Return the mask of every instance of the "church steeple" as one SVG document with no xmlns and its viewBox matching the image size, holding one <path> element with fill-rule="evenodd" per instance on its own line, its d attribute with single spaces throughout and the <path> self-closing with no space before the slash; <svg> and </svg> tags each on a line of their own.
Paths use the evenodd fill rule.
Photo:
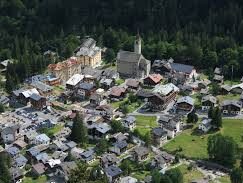
<svg viewBox="0 0 243 183">
<path fill-rule="evenodd" d="M 142 42 L 141 38 L 139 34 L 139 31 L 138 31 L 135 42 L 134 43 L 134 52 L 138 54 L 141 54 L 141 42 Z"/>
</svg>

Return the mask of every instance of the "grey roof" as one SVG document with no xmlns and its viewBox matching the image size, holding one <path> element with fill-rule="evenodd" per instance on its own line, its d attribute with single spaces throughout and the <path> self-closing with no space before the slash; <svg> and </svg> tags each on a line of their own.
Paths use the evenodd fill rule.
<svg viewBox="0 0 243 183">
<path fill-rule="evenodd" d="M 90 90 L 94 88 L 95 87 L 94 84 L 90 83 L 82 82 L 84 83 L 80 83 L 79 88 L 80 89 L 86 90 Z"/>
<path fill-rule="evenodd" d="M 52 90 L 54 88 L 40 81 L 34 81 L 36 82 L 32 82 L 31 85 L 32 86 L 38 89 L 39 90 L 43 91 L 44 92 L 48 92 Z"/>
<path fill-rule="evenodd" d="M 110 86 L 113 81 L 112 79 L 108 79 L 104 78 L 100 80 L 100 84 L 104 84 Z"/>
<path fill-rule="evenodd" d="M 154 159 L 160 164 L 165 164 L 166 162 L 164 158 L 161 154 L 157 154 L 159 155 L 154 156 Z"/>
<path fill-rule="evenodd" d="M 242 102 L 234 100 L 224 100 L 222 104 L 222 106 L 233 105 L 239 108 L 243 107 L 242 106 Z"/>
<path fill-rule="evenodd" d="M 20 167 L 25 165 L 28 161 L 27 158 L 26 158 L 22 155 L 21 154 L 16 158 L 14 160 L 15 164 Z"/>
<path fill-rule="evenodd" d="M 76 56 L 87 56 L 91 57 L 95 55 L 97 53 L 101 51 L 101 49 L 100 48 L 96 46 L 96 42 L 95 40 L 91 38 L 86 38 L 88 39 L 84 39 L 81 45 L 76 51 Z"/>
<path fill-rule="evenodd" d="M 220 75 L 222 71 L 220 68 L 216 67 L 214 71 L 214 74 L 216 74 Z"/>
<path fill-rule="evenodd" d="M 18 131 L 16 130 L 20 128 L 19 124 L 13 124 L 13 125 L 6 127 L 3 129 L 2 129 L 1 133 L 6 135 L 9 134 L 15 134 L 16 131 Z"/>
<path fill-rule="evenodd" d="M 207 95 L 207 96 L 202 97 L 202 102 L 209 101 L 212 103 L 216 104 L 217 102 L 217 98 L 211 95 Z"/>
<path fill-rule="evenodd" d="M 192 105 L 194 105 L 194 99 L 188 96 L 183 96 L 185 97 L 182 97 L 177 100 L 177 104 L 182 103 L 186 103 Z"/>
<path fill-rule="evenodd" d="M 106 78 L 110 78 L 115 79 L 118 75 L 117 71 L 109 68 L 108 68 L 104 70 L 102 75 L 108 77 Z"/>
<path fill-rule="evenodd" d="M 93 93 L 90 97 L 91 100 L 96 100 L 94 101 L 99 100 L 101 99 L 101 95 L 97 94 L 98 93 Z"/>
<path fill-rule="evenodd" d="M 44 152 L 39 154 L 36 156 L 36 158 L 38 161 L 42 161 L 43 163 L 47 162 L 50 158 L 48 154 Z"/>
<path fill-rule="evenodd" d="M 32 99 L 36 101 L 38 101 L 42 99 L 43 98 L 45 98 L 37 94 L 33 93 L 30 97 Z"/>
<path fill-rule="evenodd" d="M 11 156 L 15 156 L 20 153 L 20 151 L 17 147 L 13 146 L 11 147 L 6 150 Z"/>
<path fill-rule="evenodd" d="M 3 95 L 1 96 L 0 97 L 0 103 L 4 105 L 8 103 L 10 100 L 9 98 Z"/>
<path fill-rule="evenodd" d="M 193 66 L 189 65 L 182 64 L 178 63 L 172 63 L 170 64 L 172 69 L 173 70 L 177 72 L 180 72 L 188 74 L 190 74 L 194 68 Z"/>
<path fill-rule="evenodd" d="M 74 141 L 70 141 L 67 143 L 66 144 L 69 148 L 73 148 L 77 146 L 77 142 L 76 144 Z"/>
<path fill-rule="evenodd" d="M 102 162 L 105 163 L 109 163 L 107 162 L 112 163 L 117 163 L 119 159 L 117 158 L 115 154 L 111 153 L 112 154 L 107 153 L 105 155 L 104 153 L 101 157 Z"/>
<path fill-rule="evenodd" d="M 118 148 L 121 149 L 122 149 L 128 146 L 128 145 L 126 141 L 117 141 L 117 142 L 112 145 Z"/>
<path fill-rule="evenodd" d="M 212 119 L 205 118 L 203 119 L 202 120 L 201 124 L 207 128 L 211 126 L 212 124 L 211 125 Z"/>
<path fill-rule="evenodd" d="M 216 75 L 218 74 L 214 75 L 214 78 L 213 79 L 217 81 L 221 81 L 225 78 L 224 77 L 223 75 Z"/>
<path fill-rule="evenodd" d="M 110 131 L 111 128 L 110 125 L 109 125 L 106 123 L 99 123 L 95 125 L 96 130 L 103 134 L 108 133 L 106 132 Z"/>
<path fill-rule="evenodd" d="M 119 167 L 112 165 L 108 167 L 103 170 L 107 173 L 106 174 L 112 177 L 118 176 L 119 175 L 123 173 L 123 172 Z"/>
<path fill-rule="evenodd" d="M 167 132 L 161 128 L 159 127 L 155 127 L 157 128 L 153 128 L 152 131 L 153 134 L 159 137 L 162 137 L 167 136 Z"/>
<path fill-rule="evenodd" d="M 129 62 L 138 62 L 142 57 L 142 55 L 140 54 L 138 54 L 134 52 L 120 50 L 117 55 L 117 59 L 122 61 Z"/>
<path fill-rule="evenodd" d="M 139 147 L 135 147 L 134 152 L 139 156 L 143 156 L 149 154 L 149 152 L 148 148 L 141 146 L 137 146 Z"/>
<path fill-rule="evenodd" d="M 86 75 L 90 75 L 96 79 L 98 79 L 99 80 L 101 76 L 103 71 L 101 70 L 96 69 L 88 67 L 85 67 L 82 71 L 81 70 L 82 74 L 86 76 Z"/>
<path fill-rule="evenodd" d="M 18 97 L 20 94 L 21 93 L 25 91 L 23 88 L 19 88 L 21 89 L 15 90 L 14 89 L 13 94 Z"/>
<path fill-rule="evenodd" d="M 133 116 L 129 116 L 125 118 L 124 121 L 129 124 L 133 124 L 136 120 L 137 119 Z"/>
<path fill-rule="evenodd" d="M 227 85 L 222 85 L 221 88 L 229 92 L 230 92 L 231 88 L 231 86 Z"/>
<path fill-rule="evenodd" d="M 40 150 L 36 147 L 32 147 L 26 151 L 29 152 L 31 155 L 32 156 L 34 157 L 38 155 L 39 153 L 40 155 Z"/>
<path fill-rule="evenodd" d="M 62 169 L 66 175 L 70 174 L 72 170 L 76 169 L 78 167 L 76 163 L 74 162 L 76 161 L 71 161 L 69 162 L 64 162 L 60 164 L 60 165 Z"/>
<path fill-rule="evenodd" d="M 88 149 L 90 150 L 85 151 L 82 153 L 80 155 L 85 158 L 88 158 L 94 155 L 94 153 L 95 153 L 93 149 Z"/>
</svg>

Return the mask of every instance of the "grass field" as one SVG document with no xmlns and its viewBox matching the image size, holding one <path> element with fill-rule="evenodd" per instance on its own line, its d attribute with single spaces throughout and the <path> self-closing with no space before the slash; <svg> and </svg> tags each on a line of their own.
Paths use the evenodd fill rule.
<svg viewBox="0 0 243 183">
<path fill-rule="evenodd" d="M 44 176 L 41 176 L 35 179 L 31 177 L 26 177 L 23 179 L 23 183 L 46 183 L 47 179 L 47 176 L 43 175 Z"/>
<path fill-rule="evenodd" d="M 127 104 L 128 112 L 129 113 L 130 113 L 134 112 L 137 108 L 141 106 L 141 105 L 138 104 L 140 103 L 135 102 L 133 103 L 132 103 L 128 105 Z M 126 98 L 120 101 L 114 102 L 112 102 L 111 105 L 114 109 L 120 108 L 118 107 L 123 103 L 129 99 Z"/>
<path fill-rule="evenodd" d="M 225 84 L 232 86 L 230 85 L 236 85 L 241 83 L 240 80 L 240 79 L 236 80 L 232 80 L 234 81 L 229 80 L 225 80 L 224 83 Z"/>
<path fill-rule="evenodd" d="M 51 128 L 43 128 L 45 129 L 41 130 L 41 133 L 45 133 L 46 135 L 50 137 L 57 133 L 58 132 L 62 130 L 63 126 L 61 125 L 57 125 Z"/>
<path fill-rule="evenodd" d="M 176 152 L 187 157 L 191 158 L 200 159 L 204 159 L 208 158 L 207 149 L 207 140 L 209 135 L 211 135 L 212 134 L 199 135 L 198 133 L 194 133 L 197 127 L 196 125 L 193 129 L 188 129 L 183 132 L 178 136 L 172 140 L 163 147 L 166 151 L 174 153 Z M 243 134 L 243 121 L 241 120 L 234 120 L 227 119 L 223 120 L 223 127 L 220 132 L 224 135 L 231 136 L 237 143 L 240 147 L 243 147 L 243 140 L 242 142 L 241 137 Z"/>
<path fill-rule="evenodd" d="M 178 168 L 180 169 L 183 175 L 183 179 L 184 177 L 183 182 L 186 183 L 190 183 L 191 181 L 204 178 L 204 176 L 200 171 L 196 170 L 188 170 L 188 166 L 186 165 L 180 165 Z"/>
<path fill-rule="evenodd" d="M 240 95 L 234 94 L 228 94 L 226 95 L 218 95 L 217 97 L 219 101 L 219 103 L 220 103 L 225 100 L 239 100 L 240 99 Z"/>
<path fill-rule="evenodd" d="M 157 122 L 156 121 L 156 117 L 154 116 L 135 116 L 136 118 L 136 127 L 140 133 L 140 134 L 144 135 L 145 134 L 151 130 L 151 128 L 158 126 Z"/>
</svg>

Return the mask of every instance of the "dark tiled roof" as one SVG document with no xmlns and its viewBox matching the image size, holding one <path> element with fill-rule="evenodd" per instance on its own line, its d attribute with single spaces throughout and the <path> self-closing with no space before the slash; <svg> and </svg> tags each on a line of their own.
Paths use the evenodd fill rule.
<svg viewBox="0 0 243 183">
<path fill-rule="evenodd" d="M 106 173 L 108 175 L 112 177 L 118 176 L 118 175 L 122 174 L 123 171 L 118 167 L 113 165 L 111 166 L 110 166 L 104 169 L 104 170 Z"/>
<path fill-rule="evenodd" d="M 159 127 L 155 127 L 157 128 L 153 128 L 152 131 L 153 134 L 159 137 L 162 137 L 167 135 L 167 132 L 161 128 Z"/>
<path fill-rule="evenodd" d="M 81 83 L 79 86 L 80 89 L 89 90 L 93 89 L 95 87 L 94 84 L 90 83 Z"/>
<path fill-rule="evenodd" d="M 118 148 L 122 149 L 126 147 L 128 146 L 126 145 L 128 145 L 126 141 L 119 141 L 115 143 L 112 145 Z"/>
<path fill-rule="evenodd" d="M 178 63 L 172 63 L 170 64 L 172 69 L 173 70 L 177 72 L 182 72 L 188 74 L 190 74 L 194 68 L 193 66 L 189 65 L 182 64 Z"/>
</svg>

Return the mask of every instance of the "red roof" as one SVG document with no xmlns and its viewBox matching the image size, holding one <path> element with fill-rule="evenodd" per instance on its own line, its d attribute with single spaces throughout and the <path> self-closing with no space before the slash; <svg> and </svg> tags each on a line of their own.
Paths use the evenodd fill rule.
<svg viewBox="0 0 243 183">
<path fill-rule="evenodd" d="M 149 78 L 155 82 L 155 83 L 159 83 L 163 78 L 160 74 L 152 74 L 147 77 L 148 78 Z"/>
</svg>

